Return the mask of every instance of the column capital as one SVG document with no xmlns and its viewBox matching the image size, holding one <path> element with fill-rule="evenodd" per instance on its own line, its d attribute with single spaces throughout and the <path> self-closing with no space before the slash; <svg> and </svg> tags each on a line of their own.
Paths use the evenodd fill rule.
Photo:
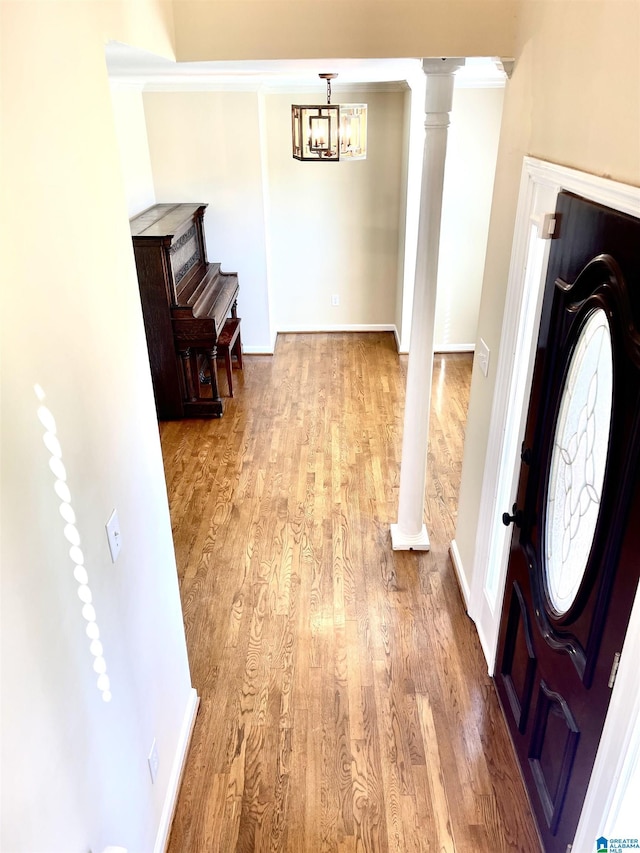
<svg viewBox="0 0 640 853">
<path fill-rule="evenodd" d="M 461 67 L 465 66 L 466 60 L 464 57 L 445 57 L 441 58 L 422 58 L 422 67 L 423 71 L 427 76 L 436 75 L 445 75 L 452 74 Z"/>
</svg>

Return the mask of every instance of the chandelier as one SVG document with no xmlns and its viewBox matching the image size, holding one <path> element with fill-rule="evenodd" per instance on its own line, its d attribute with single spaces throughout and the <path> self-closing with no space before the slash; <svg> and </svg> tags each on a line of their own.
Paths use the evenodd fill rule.
<svg viewBox="0 0 640 853">
<path fill-rule="evenodd" d="M 293 157 L 298 160 L 329 162 L 343 160 L 366 160 L 367 136 L 367 104 L 351 104 L 331 105 L 331 80 L 336 78 L 337 74 L 318 74 L 327 84 L 327 105 L 292 105 L 292 135 Z"/>
</svg>

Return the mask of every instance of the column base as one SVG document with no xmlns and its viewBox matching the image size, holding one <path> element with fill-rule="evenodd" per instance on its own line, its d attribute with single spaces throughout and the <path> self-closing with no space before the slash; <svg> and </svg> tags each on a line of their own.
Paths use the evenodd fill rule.
<svg viewBox="0 0 640 853">
<path fill-rule="evenodd" d="M 392 547 L 393 550 L 417 550 L 426 551 L 430 550 L 430 543 L 428 534 L 424 523 L 418 534 L 408 534 L 401 532 L 398 524 L 390 524 Z"/>
</svg>

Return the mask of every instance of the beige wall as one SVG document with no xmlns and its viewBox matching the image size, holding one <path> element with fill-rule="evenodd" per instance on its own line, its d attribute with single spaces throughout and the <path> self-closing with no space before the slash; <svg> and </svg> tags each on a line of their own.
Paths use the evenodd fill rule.
<svg viewBox="0 0 640 853">
<path fill-rule="evenodd" d="M 403 158 L 404 92 L 351 92 L 340 89 L 333 101 L 346 103 L 364 101 L 368 102 L 368 152 L 366 160 L 357 162 L 311 163 L 294 160 L 291 153 L 291 103 L 315 103 L 307 92 L 268 96 L 267 103 L 268 177 L 270 201 L 270 225 L 273 314 L 276 330 L 310 328 L 324 329 L 342 325 L 394 325 L 398 279 L 401 184 Z M 332 308 L 331 297 L 339 295 L 340 305 Z"/>
<path fill-rule="evenodd" d="M 527 154 L 636 185 L 640 184 L 640 3 L 623 0 L 524 0 L 518 27 L 515 70 L 506 92 L 478 330 L 493 352 L 488 379 L 483 376 L 475 365 L 469 406 L 456 538 L 463 566 L 469 582 L 475 546 L 479 503 L 499 345 L 522 158 Z"/>
<path fill-rule="evenodd" d="M 234 59 L 267 59 L 345 57 L 359 58 L 449 56 L 513 56 L 515 24 L 518 3 L 513 0 L 370 0 L 276 0 L 175 0 L 176 53 L 179 60 Z"/>
<path fill-rule="evenodd" d="M 112 38 L 171 57 L 173 42 L 173 6 L 153 0 L 131 2 L 5 2 L 1 3 L 3 296 L 2 311 L 2 821 L 0 847 L 13 852 L 82 853 L 119 843 L 136 852 L 152 850 L 190 688 L 162 465 L 127 218 L 128 211 L 104 59 L 104 44 Z M 176 0 L 175 19 L 180 58 L 515 54 L 518 61 L 506 95 L 478 333 L 498 352 L 521 157 L 528 153 L 637 184 L 640 176 L 639 8 L 636 0 L 525 0 L 520 7 L 498 1 L 357 3 L 311 2 L 258 3 Z M 104 704 L 97 689 L 62 524 L 36 411 L 34 384 L 39 382 L 55 415 L 112 686 L 113 701 Z M 474 373 L 463 473 L 457 537 L 465 569 L 471 566 L 496 359 L 487 380 Z M 103 525 L 115 505 L 119 513 L 124 547 L 115 566 L 108 555 Z M 146 756 L 154 736 L 160 752 L 160 775 L 155 787 L 149 783 Z"/>
<path fill-rule="evenodd" d="M 142 87 L 127 87 L 111 83 L 111 92 L 115 127 L 123 179 L 127 200 L 128 217 L 132 217 L 156 203 L 146 126 L 142 92 Z"/>
<path fill-rule="evenodd" d="M 158 201 L 197 200 L 209 203 L 205 223 L 209 259 L 223 262 L 223 268 L 238 271 L 240 279 L 239 311 L 243 319 L 243 344 L 248 352 L 269 352 L 276 331 L 296 329 L 324 329 L 341 326 L 394 325 L 402 224 L 405 93 L 401 91 L 355 93 L 341 90 L 335 97 L 349 102 L 365 99 L 369 105 L 369 152 L 366 161 L 322 164 L 297 162 L 291 155 L 291 103 L 317 100 L 318 93 L 261 94 L 246 92 L 145 92 L 144 103 L 155 192 Z M 338 294 L 341 305 L 332 308 L 331 295 Z M 189 148 L 185 153 L 185 128 L 189 128 Z"/>
<path fill-rule="evenodd" d="M 438 275 L 438 287 L 435 323 L 435 351 L 443 351 L 474 347 L 480 303 L 504 93 L 504 88 L 470 88 L 456 87 L 454 91 L 445 167 Z"/>
<path fill-rule="evenodd" d="M 243 345 L 247 351 L 268 352 L 272 344 L 268 312 L 265 219 L 262 179 L 261 138 L 258 94 L 248 92 L 145 92 L 144 101 L 151 160 L 157 202 L 194 201 L 208 203 L 204 223 L 208 257 L 210 262 L 222 262 L 222 270 L 238 272 L 240 284 L 239 313 L 243 321 Z"/>
<path fill-rule="evenodd" d="M 172 41 L 171 6 L 160 3 L 1 2 L 2 154 L 2 474 L 2 634 L 2 785 L 0 849 L 12 852 L 85 853 L 118 843 L 133 851 L 152 851 L 185 713 L 192 698 L 164 477 L 127 216 L 104 53 L 104 42 L 114 37 L 170 56 Z M 104 702 L 99 692 L 63 521 L 37 411 L 34 384 L 41 385 L 55 420 L 111 686 L 112 702 Z M 110 561 L 104 526 L 114 506 L 118 511 L 123 545 L 117 564 Z M 160 757 L 159 780 L 151 785 L 146 758 L 155 737 Z"/>
</svg>

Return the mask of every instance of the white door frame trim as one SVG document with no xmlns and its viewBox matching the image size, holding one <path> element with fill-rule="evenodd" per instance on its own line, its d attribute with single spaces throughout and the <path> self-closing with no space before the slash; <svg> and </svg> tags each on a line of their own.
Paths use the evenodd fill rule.
<svg viewBox="0 0 640 853">
<path fill-rule="evenodd" d="M 485 463 L 468 613 L 475 620 L 490 674 L 494 668 L 511 533 L 501 522 L 502 511 L 510 508 L 516 493 L 520 463 L 519 452 L 526 419 L 548 255 L 548 241 L 542 242 L 543 235 L 532 229 L 541 225 L 544 214 L 553 212 L 558 192 L 565 190 L 636 217 L 640 216 L 640 189 L 526 156 L 523 166 L 489 434 Z M 608 714 L 574 843 L 575 850 L 593 849 L 597 836 L 612 830 L 636 761 L 640 753 L 640 671 L 637 662 L 640 651 L 640 596 L 637 592 Z"/>
</svg>

